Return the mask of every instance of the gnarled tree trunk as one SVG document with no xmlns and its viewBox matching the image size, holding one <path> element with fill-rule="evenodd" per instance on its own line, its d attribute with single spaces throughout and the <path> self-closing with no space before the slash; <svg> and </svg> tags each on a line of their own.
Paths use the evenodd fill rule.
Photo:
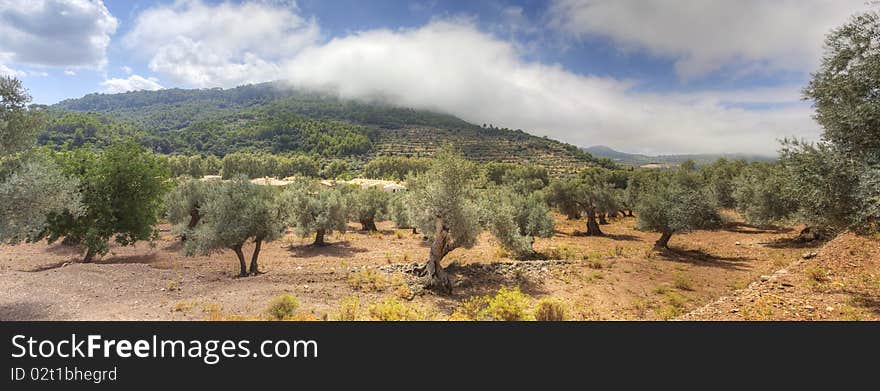
<svg viewBox="0 0 880 391">
<path fill-rule="evenodd" d="M 662 231 L 662 233 L 660 237 L 655 243 L 654 247 L 656 248 L 669 249 L 668 244 L 673 232 L 672 230 L 667 229 Z"/>
<path fill-rule="evenodd" d="M 362 230 L 367 231 L 376 231 L 378 230 L 374 220 L 372 219 L 362 219 L 361 218 L 360 223 L 362 226 Z"/>
<path fill-rule="evenodd" d="M 255 275 L 259 274 L 258 261 L 258 257 L 260 252 L 263 239 L 262 237 L 258 237 L 254 239 L 255 246 L 252 255 L 250 266 L 250 270 L 249 271 L 251 275 Z"/>
<path fill-rule="evenodd" d="M 604 233 L 601 231 L 596 219 L 597 219 L 596 212 L 593 210 L 588 210 L 586 214 L 587 222 L 587 229 L 586 236 L 604 236 Z"/>
<path fill-rule="evenodd" d="M 192 231 L 197 225 L 200 220 L 200 216 L 198 208 L 194 208 L 190 210 L 191 219 L 187 225 L 187 232 Z M 187 234 L 183 233 L 181 236 L 181 241 L 187 241 Z"/>
<path fill-rule="evenodd" d="M 325 229 L 317 229 L 316 232 L 315 240 L 313 244 L 313 245 L 318 246 L 325 246 L 326 244 L 324 240 L 325 234 L 326 233 Z"/>
<path fill-rule="evenodd" d="M 242 249 L 242 245 L 238 245 L 230 248 L 235 252 L 240 264 L 240 272 L 239 276 L 244 277 L 248 276 L 248 274 L 244 255 Z"/>
<path fill-rule="evenodd" d="M 434 240 L 431 246 L 428 261 L 418 273 L 421 277 L 427 277 L 426 288 L 431 288 L 443 293 L 448 294 L 452 294 L 452 282 L 450 276 L 446 272 L 441 265 L 441 261 L 451 249 L 449 243 L 449 233 L 448 229 L 444 224 L 443 219 L 438 217 L 435 224 Z"/>
<path fill-rule="evenodd" d="M 607 214 L 605 213 L 600 213 L 598 216 L 599 224 L 605 225 L 608 224 L 607 217 L 606 218 Z"/>
</svg>

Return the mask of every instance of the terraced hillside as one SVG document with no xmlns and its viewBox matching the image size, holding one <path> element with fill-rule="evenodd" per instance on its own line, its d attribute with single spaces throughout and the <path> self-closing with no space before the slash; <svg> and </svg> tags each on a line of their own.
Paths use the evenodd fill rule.
<svg viewBox="0 0 880 391">
<path fill-rule="evenodd" d="M 221 156 L 239 150 L 261 151 L 282 154 L 304 153 L 366 160 L 379 155 L 429 156 L 443 143 L 452 143 L 469 158 L 480 161 L 529 162 L 546 166 L 556 175 L 594 164 L 608 164 L 607 160 L 597 159 L 572 145 L 528 134 L 524 131 L 476 125 L 447 114 L 398 107 L 387 104 L 342 100 L 330 95 L 291 90 L 276 82 L 225 89 L 139 91 L 119 94 L 91 94 L 82 98 L 66 100 L 50 107 L 51 124 L 40 140 L 47 145 L 103 144 L 120 135 L 135 135 L 144 144 L 161 153 L 211 154 Z"/>
</svg>

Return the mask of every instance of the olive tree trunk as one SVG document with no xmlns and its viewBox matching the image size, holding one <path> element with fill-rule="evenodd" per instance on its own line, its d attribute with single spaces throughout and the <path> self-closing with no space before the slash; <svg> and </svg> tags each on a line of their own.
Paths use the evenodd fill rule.
<svg viewBox="0 0 880 391">
<path fill-rule="evenodd" d="M 239 277 L 247 277 L 248 275 L 245 259 L 242 249 L 242 245 L 238 245 L 230 248 L 235 252 L 240 264 L 240 272 Z"/>
<path fill-rule="evenodd" d="M 600 213 L 598 216 L 599 224 L 605 225 L 608 224 L 607 218 L 607 214 L 605 213 Z"/>
<path fill-rule="evenodd" d="M 586 214 L 587 220 L 587 229 L 586 236 L 604 236 L 604 234 L 601 230 L 597 221 L 597 216 L 595 210 L 588 210 Z"/>
<path fill-rule="evenodd" d="M 82 261 L 82 263 L 90 263 L 92 262 L 95 255 L 96 255 L 96 251 L 88 247 L 85 255 Z"/>
<path fill-rule="evenodd" d="M 258 259 L 259 254 L 261 249 L 261 246 L 263 239 L 262 237 L 257 237 L 254 241 L 255 247 L 253 251 L 250 265 L 250 269 L 249 271 L 251 275 L 255 275 L 259 274 Z"/>
<path fill-rule="evenodd" d="M 450 277 L 441 264 L 443 257 L 451 251 L 450 244 L 449 231 L 444 225 L 443 218 L 437 218 L 435 224 L 434 239 L 430 249 L 429 258 L 427 262 L 420 271 L 419 275 L 427 278 L 425 286 L 446 294 L 452 294 L 452 282 Z"/>
<path fill-rule="evenodd" d="M 190 210 L 190 220 L 187 226 L 187 232 L 191 232 L 197 225 L 200 220 L 200 214 L 198 209 L 194 208 L 195 209 Z M 181 236 L 181 241 L 187 241 L 187 234 L 183 233 Z"/>
<path fill-rule="evenodd" d="M 360 222 L 362 226 L 362 230 L 367 231 L 376 231 L 378 230 L 376 225 L 374 219 L 370 218 L 368 219 L 361 219 Z"/>
<path fill-rule="evenodd" d="M 326 244 L 324 240 L 325 234 L 326 233 L 325 229 L 317 229 L 316 231 L 315 240 L 313 244 L 315 246 L 325 246 Z"/>
<path fill-rule="evenodd" d="M 660 237 L 655 243 L 655 248 L 669 249 L 668 243 L 673 233 L 673 231 L 668 229 L 664 229 L 666 230 L 663 230 Z"/>
</svg>

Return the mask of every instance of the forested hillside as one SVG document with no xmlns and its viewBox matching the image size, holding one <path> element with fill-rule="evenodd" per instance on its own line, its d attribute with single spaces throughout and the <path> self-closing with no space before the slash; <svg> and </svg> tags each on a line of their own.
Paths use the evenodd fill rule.
<svg viewBox="0 0 880 391">
<path fill-rule="evenodd" d="M 132 135 L 154 151 L 169 154 L 203 154 L 220 156 L 241 150 L 279 154 L 305 153 L 323 156 L 352 157 L 363 160 L 382 155 L 431 156 L 442 142 L 452 143 L 469 158 L 481 161 L 528 162 L 545 165 L 557 174 L 585 164 L 607 164 L 571 145 L 531 135 L 520 130 L 503 129 L 488 125 L 478 126 L 446 114 L 397 107 L 385 104 L 343 100 L 328 95 L 291 90 L 273 82 L 227 89 L 221 89 L 140 91 L 120 94 L 91 94 L 82 98 L 66 100 L 50 107 L 50 119 L 47 129 L 40 137 L 40 143 L 55 146 L 105 145 L 118 136 Z"/>
</svg>

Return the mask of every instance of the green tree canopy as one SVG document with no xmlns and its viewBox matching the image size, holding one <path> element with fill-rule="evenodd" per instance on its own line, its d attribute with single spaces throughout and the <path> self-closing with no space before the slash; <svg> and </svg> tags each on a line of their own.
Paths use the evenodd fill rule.
<svg viewBox="0 0 880 391">
<path fill-rule="evenodd" d="M 154 229 L 168 184 L 169 171 L 155 155 L 146 151 L 134 141 L 114 143 L 100 154 L 81 149 L 58 154 L 58 158 L 66 175 L 78 178 L 85 210 L 82 215 L 63 213 L 52 216 L 46 233 L 51 242 L 60 237 L 67 237 L 83 244 L 86 249 L 85 262 L 91 261 L 94 255 L 107 253 L 110 238 L 120 245 L 129 245 L 141 240 L 151 239 L 156 233 Z"/>
<path fill-rule="evenodd" d="M 668 248 L 668 243 L 673 233 L 690 231 L 700 229 L 711 229 L 719 227 L 722 221 L 717 209 L 715 197 L 710 190 L 700 185 L 701 180 L 696 173 L 687 169 L 680 169 L 646 184 L 637 205 L 638 229 L 660 231 L 661 236 L 654 245 L 660 248 Z"/>
<path fill-rule="evenodd" d="M 240 276 L 255 275 L 259 273 L 258 259 L 262 243 L 275 240 L 282 235 L 285 226 L 275 197 L 277 190 L 269 186 L 253 185 L 245 176 L 238 176 L 229 181 L 211 187 L 203 207 L 200 209 L 201 219 L 192 236 L 192 240 L 187 240 L 185 247 L 187 254 L 206 254 L 223 249 L 231 249 L 237 256 L 240 267 Z M 247 268 L 242 248 L 248 240 L 253 240 L 254 246 L 249 271 Z"/>
<path fill-rule="evenodd" d="M 309 180 L 303 179 L 287 186 L 280 197 L 280 204 L 286 224 L 295 228 L 300 237 L 315 233 L 314 246 L 325 246 L 325 235 L 334 232 L 346 232 L 349 212 L 347 208 L 349 203 L 346 195 L 337 188 L 326 187 Z"/>
</svg>

